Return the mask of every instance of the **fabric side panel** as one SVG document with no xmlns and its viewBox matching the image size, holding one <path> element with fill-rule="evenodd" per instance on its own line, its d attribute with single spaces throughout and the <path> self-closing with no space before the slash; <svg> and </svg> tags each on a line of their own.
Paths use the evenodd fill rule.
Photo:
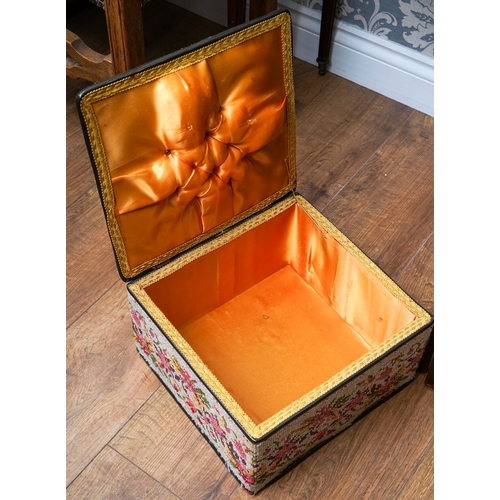
<svg viewBox="0 0 500 500">
<path fill-rule="evenodd" d="M 182 357 L 132 295 L 128 293 L 130 310 L 137 349 L 199 430 L 207 439 L 230 471 L 250 494 L 255 492 L 255 454 L 254 445 L 244 434 L 224 408 L 206 387 L 196 373 Z"/>
<path fill-rule="evenodd" d="M 256 491 L 261 489 L 278 476 L 286 472 L 289 467 L 326 441 L 350 426 L 365 412 L 389 396 L 414 378 L 419 363 L 430 336 L 429 328 L 408 341 L 336 390 L 326 398 L 320 401 L 302 414 L 258 444 L 255 451 L 255 473 L 254 477 Z"/>
</svg>

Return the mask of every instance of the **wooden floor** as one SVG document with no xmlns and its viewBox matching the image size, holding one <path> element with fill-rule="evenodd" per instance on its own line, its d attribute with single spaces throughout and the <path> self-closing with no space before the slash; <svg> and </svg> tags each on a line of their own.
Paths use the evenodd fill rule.
<svg viewBox="0 0 500 500">
<path fill-rule="evenodd" d="M 67 499 L 151 500 L 246 499 L 246 494 L 136 352 L 127 307 L 125 284 L 119 279 L 97 191 L 75 107 L 75 95 L 89 82 L 67 80 Z M 295 59 L 298 190 L 432 314 L 433 308 L 433 118 L 333 75 L 319 76 L 314 66 Z M 293 471 L 257 495 L 261 499 L 382 500 L 433 499 L 434 481 L 433 391 L 425 386 L 421 373 L 412 384 L 301 463 Z M 219 31 L 221 27 L 156 0 L 145 6 L 149 60 Z M 92 34 L 102 23 L 101 12 L 91 9 L 74 17 L 70 25 L 91 37 L 97 49 L 106 43 L 105 34 Z"/>
</svg>

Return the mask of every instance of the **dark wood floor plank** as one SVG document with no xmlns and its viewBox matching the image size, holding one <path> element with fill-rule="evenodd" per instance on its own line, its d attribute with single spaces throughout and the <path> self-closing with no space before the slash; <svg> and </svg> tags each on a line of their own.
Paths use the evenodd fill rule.
<svg viewBox="0 0 500 500">
<path fill-rule="evenodd" d="M 418 465 L 415 472 L 406 485 L 401 495 L 396 500 L 434 500 L 434 447 L 432 442 L 432 446 L 425 452 L 421 462 Z"/>
<path fill-rule="evenodd" d="M 409 108 L 367 89 L 357 87 L 352 83 L 337 76 L 329 87 L 319 94 L 297 117 L 297 161 L 298 191 L 321 211 L 325 206 L 375 153 L 409 116 L 411 112 Z"/>
<path fill-rule="evenodd" d="M 66 183 L 66 206 L 69 206 L 77 200 L 83 193 L 95 186 L 92 170 L 81 127 L 76 105 L 76 95 L 91 84 L 87 81 L 80 79 L 76 80 L 66 77 L 66 148 L 67 168 Z"/>
<path fill-rule="evenodd" d="M 159 386 L 158 380 L 142 360 L 135 348 L 130 316 L 128 311 L 125 286 L 122 282 L 119 282 L 67 330 L 67 369 L 66 378 L 67 390 L 66 397 L 67 419 L 67 480 L 70 484 L 87 465 L 123 426 Z"/>
<path fill-rule="evenodd" d="M 73 126 L 73 132 L 67 138 L 67 144 L 71 146 L 67 148 L 67 163 L 71 165 L 71 171 L 67 172 L 66 181 L 66 203 L 68 207 L 75 203 L 83 193 L 96 189 L 96 185 L 84 139 L 78 123 Z"/>
<path fill-rule="evenodd" d="M 67 263 L 66 270 L 67 326 L 71 325 L 82 314 L 112 286 L 120 280 L 115 261 L 112 248 L 99 198 L 96 190 L 93 186 L 88 192 L 83 192 L 77 202 L 72 204 L 67 210 Z"/>
<path fill-rule="evenodd" d="M 67 489 L 67 500 L 180 500 L 175 495 L 109 447 L 105 447 L 102 451 L 72 484 Z"/>
<path fill-rule="evenodd" d="M 349 182 L 335 198 L 330 202 L 323 212 L 326 217 L 331 220 L 366 253 L 391 276 L 398 275 L 433 231 L 433 119 L 415 110 L 411 116 L 391 138 Z"/>
<path fill-rule="evenodd" d="M 320 76 L 316 71 L 316 74 L 311 73 L 310 64 L 295 57 L 293 64 L 294 86 L 294 90 L 296 102 L 300 103 L 303 108 L 313 100 L 326 88 L 330 86 L 332 82 L 336 77 L 331 73 L 327 73 L 323 76 Z"/>
<path fill-rule="evenodd" d="M 229 498 L 238 484 L 209 445 L 163 387 L 161 387 L 154 395 L 134 416 L 110 443 L 110 446 L 150 475 L 182 499 L 197 500 L 208 498 L 221 500 Z"/>
<path fill-rule="evenodd" d="M 67 131 L 70 133 L 74 132 L 75 128 L 79 128 L 78 121 L 78 117 L 76 113 L 75 99 L 78 93 L 90 85 L 90 82 L 82 79 L 74 79 L 67 77 L 66 80 L 66 112 L 67 122 L 66 120 Z M 71 119 L 68 118 L 72 115 Z"/>
<path fill-rule="evenodd" d="M 434 235 L 433 233 L 416 254 L 412 260 L 396 279 L 397 283 L 415 300 L 431 314 L 434 314 Z"/>
</svg>

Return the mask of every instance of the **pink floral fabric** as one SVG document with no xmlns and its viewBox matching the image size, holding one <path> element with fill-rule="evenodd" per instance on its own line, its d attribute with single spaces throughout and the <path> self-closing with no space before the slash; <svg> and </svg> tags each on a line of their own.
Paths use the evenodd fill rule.
<svg viewBox="0 0 500 500">
<path fill-rule="evenodd" d="M 253 452 L 251 443 L 221 404 L 216 399 L 200 379 L 161 332 L 131 295 L 129 295 L 130 308 L 133 328 L 138 350 L 183 408 L 198 428 L 207 438 L 223 459 L 229 469 L 250 492 L 255 485 L 253 461 Z"/>
<path fill-rule="evenodd" d="M 249 493 L 256 493 L 313 449 L 351 425 L 365 411 L 411 380 L 414 376 L 430 333 L 426 331 L 418 335 L 340 387 L 306 411 L 297 415 L 287 424 L 266 436 L 256 443 L 249 439 L 232 417 L 208 389 L 133 297 L 129 293 L 130 311 L 138 350 L 183 408 L 200 431 L 205 435 L 231 472 Z"/>
</svg>

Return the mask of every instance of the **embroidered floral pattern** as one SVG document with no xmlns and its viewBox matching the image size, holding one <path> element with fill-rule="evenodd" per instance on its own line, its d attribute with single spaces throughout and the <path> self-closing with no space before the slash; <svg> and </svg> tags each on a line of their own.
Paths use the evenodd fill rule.
<svg viewBox="0 0 500 500">
<path fill-rule="evenodd" d="M 250 490 L 254 484 L 253 456 L 250 442 L 222 407 L 170 344 L 133 298 L 129 295 L 130 310 L 133 328 L 138 350 L 169 389 L 197 426 L 217 450 L 233 473 L 237 476 L 245 487 Z"/>
<path fill-rule="evenodd" d="M 298 458 L 352 424 L 358 417 L 375 404 L 412 379 L 416 371 L 429 335 L 425 333 L 414 340 L 410 346 L 404 345 L 383 363 L 377 364 L 336 391 L 309 411 L 277 433 L 285 438 L 280 440 L 273 436 L 262 446 L 258 453 L 256 479 L 258 483 L 262 482 L 266 483 L 293 463 Z"/>
<path fill-rule="evenodd" d="M 232 472 L 248 492 L 255 493 L 308 452 L 350 425 L 369 408 L 413 378 L 429 336 L 428 332 L 422 333 L 370 368 L 345 384 L 311 408 L 290 421 L 287 425 L 257 443 L 252 443 L 217 400 L 145 313 L 133 297 L 129 296 L 133 328 L 139 351 L 169 389 L 200 430 L 209 440 Z"/>
</svg>

